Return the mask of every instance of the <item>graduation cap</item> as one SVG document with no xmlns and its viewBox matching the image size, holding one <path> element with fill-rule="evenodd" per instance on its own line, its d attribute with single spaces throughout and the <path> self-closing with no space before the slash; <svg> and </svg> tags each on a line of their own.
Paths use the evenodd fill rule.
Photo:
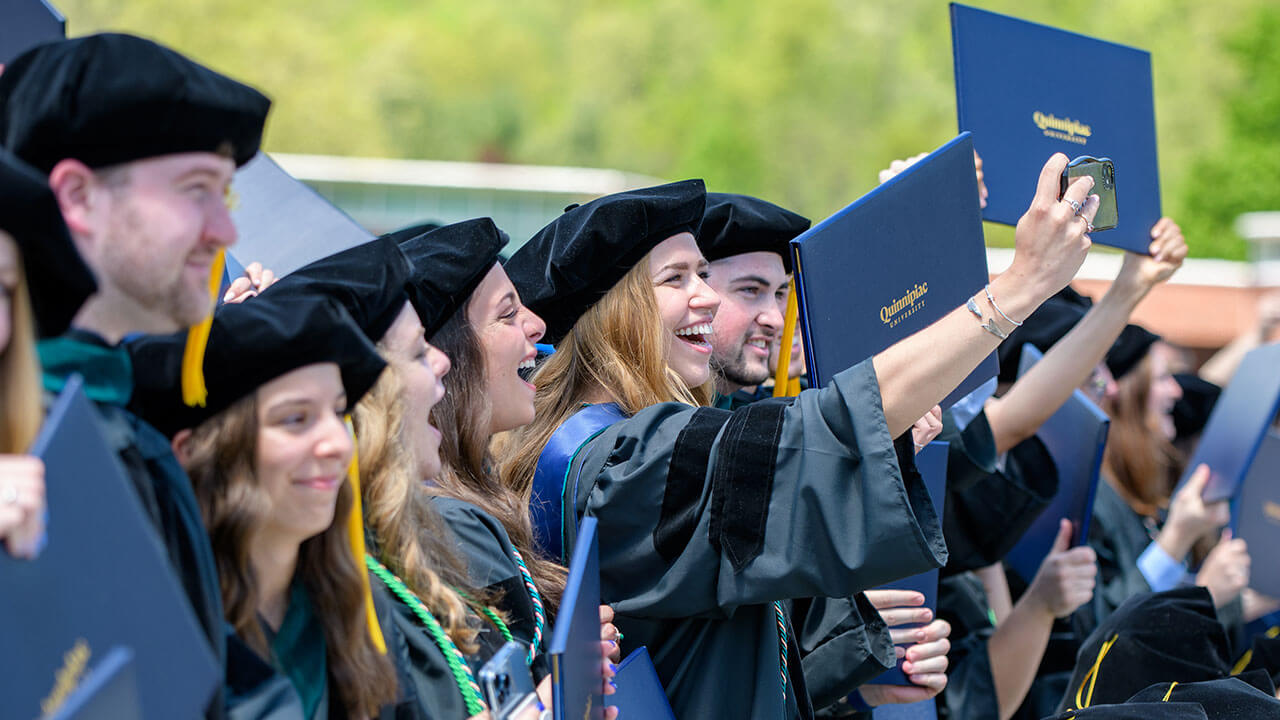
<svg viewBox="0 0 1280 720">
<path fill-rule="evenodd" d="M 602 197 L 585 204 L 571 206 L 514 253 L 504 267 L 525 304 L 548 324 L 544 341 L 555 345 L 564 337 L 582 315 L 614 286 L 654 247 L 669 237 L 686 231 L 697 236 L 707 200 L 703 180 L 688 180 L 649 188 L 622 192 Z"/>
<path fill-rule="evenodd" d="M 1146 355 L 1152 345 L 1161 338 L 1157 335 L 1136 324 L 1129 324 L 1124 329 L 1106 355 L 1105 361 L 1114 378 L 1119 379 L 1136 367 Z"/>
<path fill-rule="evenodd" d="M 143 337 L 127 344 L 133 364 L 135 386 L 129 408 L 171 438 L 178 430 L 195 427 L 224 410 L 265 383 L 298 368 L 316 363 L 331 362 L 338 364 L 351 407 L 373 386 L 385 364 L 375 348 L 337 300 L 322 296 L 295 298 L 286 303 L 274 302 L 263 295 L 243 303 L 222 305 L 215 314 L 204 359 L 204 370 L 209 393 L 204 407 L 189 407 L 180 398 L 179 378 L 185 342 L 182 334 Z"/>
<path fill-rule="evenodd" d="M 135 36 L 120 34 L 99 34 L 40 45 L 15 59 L 0 77 L 0 143 L 46 174 L 63 158 L 75 158 L 94 168 L 156 156 L 191 151 L 219 152 L 228 148 L 237 165 L 244 165 L 258 150 L 270 101 L 257 90 L 212 71 L 163 46 Z"/>
<path fill-rule="evenodd" d="M 1159 593 L 1146 593 L 1131 597 L 1095 629 L 1085 640 L 1077 656 L 1077 663 L 1059 710 L 1090 707 L 1095 704 L 1123 703 L 1140 690 L 1156 683 L 1205 681 L 1226 677 L 1231 666 L 1228 644 L 1224 629 L 1216 615 L 1211 596 L 1205 588 L 1193 586 Z"/>
<path fill-rule="evenodd" d="M 35 46 L 44 43 L 65 38 L 65 18 L 46 0 L 2 0 L 0 4 L 0 16 L 5 20 L 0 26 L 0 65 L 7 64 L 22 53 Z"/>
<path fill-rule="evenodd" d="M 55 337 L 66 331 L 79 308 L 96 290 L 95 278 L 76 250 L 65 225 L 57 202 L 44 177 L 8 152 L 0 149 L 0 228 L 14 238 L 22 260 L 38 336 L 42 338 Z"/>
<path fill-rule="evenodd" d="M 400 241 L 399 246 L 412 262 L 413 272 L 408 284 L 409 298 L 416 310 L 426 331 L 426 338 L 432 337 L 467 300 L 499 258 L 499 252 L 509 241 L 507 234 L 498 229 L 490 218 L 479 218 L 441 227 Z"/>
<path fill-rule="evenodd" d="M 1046 352 L 1072 329 L 1084 316 L 1092 305 L 1091 299 L 1077 293 L 1068 286 L 1047 300 L 1028 317 L 1020 327 L 1015 328 L 998 348 L 1000 370 L 999 381 L 1003 383 L 1014 382 L 1017 378 L 1022 349 L 1025 344 L 1032 344 L 1042 352 Z"/>
<path fill-rule="evenodd" d="M 400 243 L 424 234 L 431 231 L 444 227 L 444 224 L 431 221 L 426 221 L 409 225 L 388 233 L 387 236 Z"/>
<path fill-rule="evenodd" d="M 1280 700 L 1275 699 L 1273 688 L 1265 691 L 1237 676 L 1214 680 L 1184 683 L 1171 681 L 1153 685 L 1133 695 L 1132 702 L 1197 703 L 1203 708 L 1209 720 L 1261 720 L 1265 718 L 1280 718 Z M 1262 682 L 1270 688 L 1270 680 L 1264 673 L 1250 679 Z"/>
<path fill-rule="evenodd" d="M 237 229 L 238 241 L 230 253 L 241 267 L 256 261 L 279 277 L 284 277 L 304 265 L 371 240 L 374 236 L 313 189 L 290 175 L 266 154 L 260 154 L 236 173 L 233 184 L 238 201 L 230 213 Z"/>
<path fill-rule="evenodd" d="M 1251 647 L 1237 662 L 1236 666 L 1232 670 L 1233 675 L 1239 674 L 1243 672 L 1263 670 L 1268 674 L 1274 684 L 1280 683 L 1280 627 L 1272 627 L 1264 633 L 1253 638 Z"/>
<path fill-rule="evenodd" d="M 1176 702 L 1151 702 L 1099 705 L 1077 710 L 1068 710 L 1043 719 L 1046 720 L 1151 720 L 1156 717 L 1162 720 L 1208 720 L 1208 716 L 1202 706 L 1196 703 Z"/>
<path fill-rule="evenodd" d="M 1181 397 L 1174 403 L 1172 414 L 1176 430 L 1176 437 L 1180 440 L 1196 435 L 1203 430 L 1222 390 L 1220 386 L 1203 379 L 1193 373 L 1177 373 L 1173 376 L 1181 389 Z"/>
<path fill-rule="evenodd" d="M 342 305 L 369 339 L 376 342 L 383 337 L 403 308 L 409 296 L 406 288 L 413 266 L 395 242 L 384 236 L 324 257 L 296 270 L 263 291 L 258 298 L 282 302 L 289 299 L 320 294 L 331 297 Z"/>
<path fill-rule="evenodd" d="M 724 193 L 708 193 L 701 227 L 698 238 L 701 250 L 709 261 L 751 252 L 772 252 L 781 256 L 787 272 L 791 272 L 791 260 L 790 241 L 808 229 L 811 224 L 809 219 L 773 204 L 750 196 Z"/>
</svg>

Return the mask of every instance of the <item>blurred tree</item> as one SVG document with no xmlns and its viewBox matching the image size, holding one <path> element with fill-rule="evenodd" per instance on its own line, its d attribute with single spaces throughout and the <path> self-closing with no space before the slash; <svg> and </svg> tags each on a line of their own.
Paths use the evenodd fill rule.
<svg viewBox="0 0 1280 720">
<path fill-rule="evenodd" d="M 57 0 L 74 35 L 114 28 L 149 35 L 264 89 L 276 100 L 265 143 L 273 151 L 611 167 L 667 178 L 703 177 L 713 189 L 759 194 L 820 220 L 874 186 L 877 171 L 894 159 L 937 147 L 955 133 L 948 6 L 938 0 L 863 1 L 794 0 L 784 3 L 737 3 L 726 0 L 566 0 L 526 3 L 503 0 L 182 0 Z M 1113 3 L 1079 0 L 1031 6 L 1012 0 L 977 0 L 984 7 L 1152 51 L 1164 209 L 1188 228 L 1193 254 L 1240 256 L 1240 243 L 1223 234 L 1236 209 L 1278 203 L 1256 194 L 1277 191 L 1275 148 L 1258 124 L 1275 123 L 1280 68 L 1262 22 L 1275 22 L 1265 0 L 1165 0 L 1159 3 Z M 1046 82 L 1089 82 L 1089 69 L 1071 58 L 1046 58 Z M 1006 228 L 989 226 L 988 242 L 1007 245 L 1013 236 Z M 1271 105 L 1253 96 L 1270 86 Z"/>
</svg>

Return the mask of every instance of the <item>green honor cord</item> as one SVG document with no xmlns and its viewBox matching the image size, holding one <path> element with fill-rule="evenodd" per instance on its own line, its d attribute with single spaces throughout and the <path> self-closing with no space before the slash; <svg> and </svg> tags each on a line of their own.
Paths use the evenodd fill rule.
<svg viewBox="0 0 1280 720">
<path fill-rule="evenodd" d="M 401 601 L 415 613 L 444 656 L 470 716 L 485 712 L 487 708 L 481 698 L 480 689 L 470 668 L 461 652 L 420 598 L 410 590 L 402 581 L 371 555 L 365 554 L 366 565 Z M 485 609 L 491 620 L 496 620 L 505 637 L 510 638 L 506 628 L 491 610 Z"/>
</svg>

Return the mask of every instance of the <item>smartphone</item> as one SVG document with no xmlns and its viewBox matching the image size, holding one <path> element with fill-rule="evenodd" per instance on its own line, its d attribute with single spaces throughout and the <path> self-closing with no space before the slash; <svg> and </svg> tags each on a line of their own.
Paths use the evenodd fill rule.
<svg viewBox="0 0 1280 720">
<path fill-rule="evenodd" d="M 1116 184 L 1114 163 L 1109 158 L 1097 158 L 1089 156 L 1080 156 L 1070 161 L 1061 175 L 1059 199 L 1063 197 L 1068 187 L 1075 179 L 1086 175 L 1093 177 L 1094 185 L 1090 193 L 1100 197 L 1100 207 L 1093 221 L 1094 231 L 1113 229 L 1118 225 L 1118 214 L 1116 200 Z"/>
<path fill-rule="evenodd" d="M 536 704 L 537 698 L 529 668 L 525 661 L 528 647 L 516 642 L 508 642 L 481 668 L 477 679 L 493 720 L 510 720 Z"/>
</svg>

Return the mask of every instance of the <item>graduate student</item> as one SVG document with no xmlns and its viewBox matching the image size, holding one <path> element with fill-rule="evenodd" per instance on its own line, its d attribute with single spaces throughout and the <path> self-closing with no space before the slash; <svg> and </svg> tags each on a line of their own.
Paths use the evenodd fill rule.
<svg viewBox="0 0 1280 720">
<path fill-rule="evenodd" d="M 253 665 L 265 663 L 289 681 L 295 694 L 285 696 L 307 719 L 392 717 L 400 695 L 393 660 L 398 638 L 387 639 L 370 620 L 364 559 L 354 556 L 348 523 L 357 499 L 349 474 L 355 446 L 342 417 L 376 380 L 386 365 L 342 307 L 329 298 L 319 296 L 281 306 L 264 300 L 223 306 L 215 316 L 204 363 L 209 395 L 203 407 L 186 407 L 172 378 L 183 339 L 180 335 L 137 340 L 132 357 L 156 382 L 139 385 L 135 408 L 172 438 L 177 457 L 190 477 L 213 543 L 226 618 L 234 633 L 228 669 L 229 706 L 263 692 L 262 683 L 247 686 L 243 679 L 262 674 Z"/>
<path fill-rule="evenodd" d="M 869 707 L 893 702 L 916 702 L 934 696 L 946 682 L 948 623 L 933 618 L 932 611 L 917 606 L 925 600 L 917 593 L 869 589 L 864 597 L 807 599 L 793 603 L 789 616 L 795 627 L 809 692 L 818 710 L 842 714 L 854 707 Z M 768 363 L 781 337 L 791 269 L 789 242 L 809 227 L 809 220 L 768 202 L 745 195 L 709 192 L 697 244 L 709 262 L 708 284 L 721 299 L 713 325 L 711 362 L 716 390 L 716 407 L 738 409 L 761 398 L 744 388 L 758 386 L 774 374 Z M 925 635 L 905 650 L 905 670 L 919 688 L 877 685 L 856 688 L 893 665 L 894 656 L 875 657 L 885 644 L 869 632 L 881 624 L 865 618 L 867 604 L 891 623 L 882 639 L 906 641 L 920 633 L 915 624 L 923 618 Z M 940 419 L 931 433 L 926 422 L 913 427 L 913 444 L 922 448 L 941 431 Z"/>
<path fill-rule="evenodd" d="M 486 217 L 450 225 L 401 241 L 401 248 L 414 260 L 415 272 L 409 286 L 412 300 L 432 345 L 444 352 L 454 369 L 445 384 L 444 398 L 430 410 L 432 426 L 439 429 L 439 467 L 423 475 L 435 506 L 456 535 L 458 550 L 466 557 L 471 583 L 501 598 L 500 605 L 512 620 L 511 631 L 530 647 L 527 659 L 539 677 L 549 672 L 544 655 L 551 625 L 567 575 L 564 568 L 535 550 L 526 503 L 499 480 L 489 448 L 493 435 L 520 427 L 533 419 L 534 389 L 518 375 L 521 368 L 530 365 L 545 326 L 539 318 L 524 307 L 498 261 L 509 238 Z"/>
<path fill-rule="evenodd" d="M 220 253 L 237 237 L 224 201 L 233 171 L 256 154 L 270 102 L 261 94 L 150 41 L 126 35 L 102 34 L 41 45 L 15 59 L 0 76 L 0 143 L 46 176 L 77 249 L 97 278 L 98 290 L 77 314 L 71 332 L 39 345 L 45 388 L 57 393 L 72 373 L 82 374 L 89 399 L 96 402 L 142 503 L 153 520 L 217 658 L 223 658 L 223 615 L 212 553 L 189 482 L 162 436 L 123 408 L 130 397 L 131 375 L 122 339 L 130 333 L 167 333 L 194 326 L 197 341 L 212 308 L 210 285 Z M 195 342 L 185 399 L 198 403 L 200 393 Z M 221 700 L 214 698 L 208 716 L 221 716 Z"/>
<path fill-rule="evenodd" d="M 830 387 L 804 392 L 793 403 L 756 403 L 733 414 L 701 407 L 710 400 L 709 335 L 719 299 L 704 283 L 705 264 L 694 239 L 705 205 L 701 182 L 690 181 L 603 198 L 566 212 L 516 253 L 505 266 L 522 299 L 549 324 L 546 337 L 559 347 L 535 374 L 537 418 L 521 431 L 504 466 L 504 480 L 528 493 L 557 554 L 571 542 L 578 514 L 592 514 L 601 523 L 602 592 L 619 613 L 618 627 L 648 644 L 677 715 L 775 718 L 811 715 L 792 637 L 777 601 L 796 597 L 839 597 L 938 565 L 946 558 L 935 516 L 910 462 L 910 447 L 894 447 L 893 438 L 905 432 L 997 345 L 998 338 L 961 307 L 927 330 L 838 375 Z M 1047 163 L 1019 234 L 1020 260 L 991 286 L 1002 311 L 1016 321 L 1067 282 L 1088 249 L 1084 232 L 1097 201 L 1088 197 L 1088 182 L 1072 186 L 1067 199 L 1081 204 L 1082 215 L 1057 198 L 1056 182 L 1066 158 L 1058 155 Z M 585 403 L 614 403 L 617 421 L 583 443 L 553 438 Z M 976 297 L 996 324 L 1003 322 L 980 291 Z M 535 467 L 543 478 L 571 478 L 561 487 L 535 477 Z M 747 692 L 724 694 L 730 678 Z M 561 506 L 563 522 L 545 524 Z M 549 441 L 559 449 L 543 459 Z"/>
<path fill-rule="evenodd" d="M 45 542 L 45 514 L 44 467 L 39 458 L 24 455 L 35 438 L 43 417 L 35 339 L 63 334 L 83 302 L 96 289 L 93 277 L 73 247 L 55 200 L 42 176 L 7 152 L 0 150 L 0 387 L 4 401 L 0 411 L 0 515 L 0 543 L 13 557 L 34 558 Z"/>
<path fill-rule="evenodd" d="M 429 717 L 468 718 L 485 710 L 474 681 L 476 673 L 508 639 L 531 642 L 516 629 L 534 626 L 534 617 L 503 613 L 501 596 L 472 581 L 467 572 L 469 556 L 461 552 L 455 531 L 440 518 L 424 480 L 439 474 L 439 432 L 429 422 L 430 411 L 443 395 L 441 381 L 451 369 L 448 357 L 427 343 L 419 316 L 409 301 L 410 280 L 449 275 L 448 268 L 418 270 L 391 236 L 385 236 L 316 261 L 288 275 L 246 303 L 262 300 L 285 305 L 317 295 L 331 296 L 347 308 L 366 337 L 374 343 L 389 367 L 352 412 L 359 450 L 361 491 L 370 538 L 366 566 L 391 598 L 391 618 L 406 644 L 405 684 L 411 686 L 423 710 Z M 431 297 L 431 313 L 448 312 L 461 298 Z M 550 703 L 549 685 L 542 686 L 543 703 Z M 415 293 L 414 298 L 424 308 L 423 297 Z"/>
</svg>

